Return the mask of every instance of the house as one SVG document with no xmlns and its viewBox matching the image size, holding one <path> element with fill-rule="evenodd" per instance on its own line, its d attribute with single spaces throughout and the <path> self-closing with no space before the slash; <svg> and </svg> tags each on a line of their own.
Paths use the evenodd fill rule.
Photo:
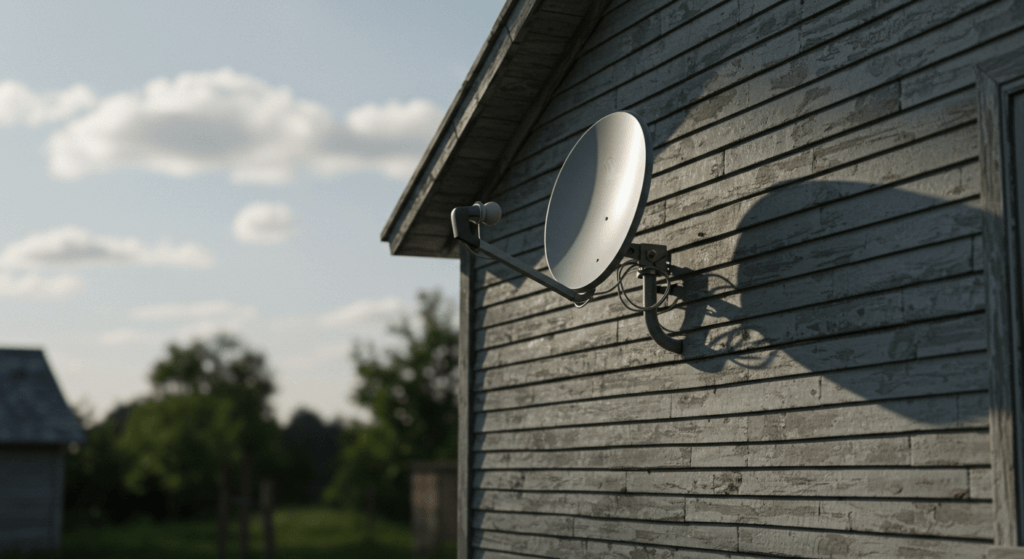
<svg viewBox="0 0 1024 559">
<path fill-rule="evenodd" d="M 1018 0 L 509 0 L 382 233 L 393 254 L 461 259 L 460 366 L 459 557 L 717 558 L 798 557 L 1024 558 L 1022 531 L 1022 344 L 1021 217 L 1024 205 L 1024 3 Z M 499 202 L 505 215 L 482 238 L 539 270 L 545 270 L 543 239 L 546 205 L 561 164 L 585 130 L 604 115 L 632 111 L 650 126 L 655 158 L 648 202 L 634 242 L 666 245 L 682 274 L 683 302 L 660 319 L 684 343 L 682 356 L 662 349 L 649 338 L 643 317 L 606 294 L 580 309 L 502 264 L 477 257 L 453 242 L 449 211 L 478 200 Z"/>
<path fill-rule="evenodd" d="M 67 406 L 41 351 L 37 350 L 0 349 L 0 551 L 59 549 L 63 518 L 64 477 L 64 452 L 70 442 L 85 442 L 85 435 L 77 419 Z"/>
</svg>

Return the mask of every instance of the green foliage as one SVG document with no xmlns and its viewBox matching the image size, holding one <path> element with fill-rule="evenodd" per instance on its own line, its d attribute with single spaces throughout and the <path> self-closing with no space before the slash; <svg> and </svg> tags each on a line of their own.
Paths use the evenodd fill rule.
<svg viewBox="0 0 1024 559">
<path fill-rule="evenodd" d="M 339 468 L 324 492 L 324 501 L 341 506 L 365 506 L 371 493 L 379 511 L 393 518 L 407 518 L 409 497 L 409 460 L 453 460 L 457 454 L 457 359 L 458 335 L 449 310 L 438 292 L 420 293 L 420 327 L 418 331 L 404 321 L 391 329 L 404 340 L 405 348 L 381 356 L 371 349 L 356 347 L 353 356 L 363 382 L 356 399 L 372 409 L 376 421 L 370 426 L 356 426 L 343 433 L 340 440 Z"/>
<path fill-rule="evenodd" d="M 264 356 L 229 335 L 220 335 L 209 341 L 197 341 L 185 349 L 171 344 L 168 357 L 156 365 L 151 377 L 157 396 L 134 408 L 118 441 L 119 449 L 129 460 L 124 482 L 126 488 L 140 496 L 155 487 L 167 497 L 169 512 L 174 515 L 192 508 L 204 509 L 213 506 L 219 465 L 223 462 L 236 463 L 245 455 L 253 457 L 257 476 L 281 471 L 288 464 L 282 437 L 271 416 L 267 400 L 274 389 Z"/>
<path fill-rule="evenodd" d="M 326 424 L 313 412 L 305 409 L 296 410 L 283 434 L 291 452 L 299 463 L 298 466 L 308 473 L 309 484 L 299 489 L 297 496 L 304 502 L 319 502 L 320 496 L 333 474 L 337 462 L 339 438 L 344 428 L 339 419 Z"/>
<path fill-rule="evenodd" d="M 122 407 L 88 431 L 89 441 L 69 457 L 66 500 L 69 526 L 106 520 L 120 521 L 136 516 L 157 518 L 212 514 L 221 462 L 236 463 L 246 454 L 253 459 L 255 480 L 267 475 L 277 480 L 279 502 L 304 502 L 314 495 L 331 504 L 364 509 L 372 494 L 375 512 L 400 520 L 408 517 L 410 460 L 453 460 L 457 453 L 457 334 L 450 311 L 439 293 L 421 293 L 419 323 L 415 329 L 406 321 L 391 328 L 404 342 L 402 349 L 379 354 L 369 347 L 357 347 L 353 356 L 363 383 L 355 399 L 373 410 L 375 420 L 372 426 L 325 424 L 311 412 L 299 411 L 284 432 L 272 420 L 268 400 L 275 386 L 264 356 L 232 336 L 223 335 L 184 346 L 172 345 L 150 375 L 154 394 Z"/>
<path fill-rule="evenodd" d="M 259 426 L 260 421 L 266 422 L 272 420 L 267 398 L 274 392 L 270 371 L 262 354 L 248 347 L 235 337 L 225 334 L 221 334 L 208 341 L 196 341 L 184 348 L 171 344 L 168 348 L 169 356 L 155 366 L 150 378 L 158 396 L 178 394 L 191 395 L 201 395 L 231 400 L 236 408 L 232 414 L 248 419 L 240 436 L 240 444 L 247 448 L 259 444 L 258 440 L 263 434 Z"/>
<path fill-rule="evenodd" d="M 69 512 L 66 523 L 73 524 L 82 519 L 89 521 L 122 520 L 133 510 L 148 508 L 137 495 L 130 493 L 122 484 L 128 461 L 117 448 L 117 441 L 130 408 L 122 406 L 113 411 L 105 421 L 88 429 L 88 442 L 80 447 L 73 446 L 73 450 L 66 460 L 65 505 Z"/>
<path fill-rule="evenodd" d="M 360 558 L 387 559 L 414 559 L 410 527 L 380 519 L 372 520 L 355 511 L 341 511 L 323 507 L 282 507 L 275 510 L 274 523 L 277 557 L 297 559 Z M 148 559 L 216 558 L 216 523 L 211 517 L 158 523 L 146 520 L 134 520 L 115 526 L 72 527 L 64 533 L 62 551 L 0 554 L 2 559 L 133 559 L 141 557 Z M 249 557 L 262 557 L 263 534 L 260 520 L 254 514 L 250 522 Z M 233 522 L 229 533 L 228 557 L 239 557 L 237 522 Z M 430 555 L 430 559 L 454 559 L 455 553 L 450 549 Z"/>
<path fill-rule="evenodd" d="M 216 478 L 221 461 L 235 462 L 242 457 L 241 436 L 246 427 L 246 420 L 239 414 L 234 402 L 228 398 L 187 394 L 167 397 L 135 407 L 122 435 L 117 442 L 118 450 L 129 459 L 123 479 L 125 488 L 137 495 L 144 495 L 154 487 L 169 498 L 170 513 L 177 515 L 186 503 L 192 507 L 210 506 L 216 490 Z"/>
<path fill-rule="evenodd" d="M 119 411 L 89 432 L 90 440 L 69 462 L 68 507 L 89 512 L 89 516 L 108 517 L 117 520 L 140 513 L 156 517 L 189 515 L 214 508 L 220 463 L 237 463 L 245 454 L 253 458 L 255 479 L 267 474 L 283 481 L 283 493 L 295 492 L 288 484 L 305 483 L 293 474 L 305 472 L 285 444 L 280 430 L 273 421 L 267 400 L 274 388 L 264 356 L 230 335 L 221 335 L 207 341 L 197 341 L 186 347 L 169 345 L 167 358 L 157 363 L 150 378 L 155 394 Z M 107 492 L 112 498 L 99 495 Z"/>
</svg>

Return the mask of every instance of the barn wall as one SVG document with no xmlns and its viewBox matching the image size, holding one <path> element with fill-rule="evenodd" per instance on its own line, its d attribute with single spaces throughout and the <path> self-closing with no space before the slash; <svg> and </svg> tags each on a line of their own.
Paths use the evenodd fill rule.
<svg viewBox="0 0 1024 559">
<path fill-rule="evenodd" d="M 686 305 L 662 316 L 662 323 L 685 334 L 685 357 L 667 353 L 650 340 L 640 315 L 626 311 L 612 294 L 578 309 L 501 265 L 473 261 L 464 302 L 469 303 L 470 455 L 469 540 L 473 557 L 679 557 L 983 557 L 993 540 L 979 173 L 975 65 L 1024 44 L 1024 3 L 1007 0 L 782 0 L 614 1 L 581 56 L 569 71 L 497 191 L 506 217 L 483 232 L 486 240 L 543 269 L 543 222 L 548 196 L 561 162 L 586 127 L 609 112 L 628 108 L 651 125 L 656 157 L 649 201 L 636 242 L 667 244 L 674 264 L 685 268 Z"/>
<path fill-rule="evenodd" d="M 0 552 L 8 550 L 35 550 L 58 549 L 60 545 L 63 511 L 64 459 L 62 447 L 48 446 L 42 447 L 0 446 Z"/>
</svg>

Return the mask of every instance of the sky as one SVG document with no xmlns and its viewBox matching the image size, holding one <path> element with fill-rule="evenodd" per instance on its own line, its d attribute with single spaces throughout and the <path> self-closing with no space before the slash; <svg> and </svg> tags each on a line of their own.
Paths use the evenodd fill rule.
<svg viewBox="0 0 1024 559">
<path fill-rule="evenodd" d="M 327 418 L 369 421 L 370 415 L 351 399 L 358 382 L 351 358 L 353 343 L 395 346 L 386 326 L 414 313 L 419 289 L 439 289 L 453 302 L 458 292 L 458 264 L 451 260 L 391 256 L 379 233 L 498 16 L 503 0 L 366 1 L 196 1 L 98 0 L 90 2 L 5 0 L 0 13 L 0 310 L 0 347 L 43 348 L 67 402 L 97 418 L 149 391 L 148 374 L 170 343 L 183 344 L 221 332 L 233 332 L 268 357 L 278 390 L 271 402 L 279 421 L 286 422 L 300 406 Z"/>
</svg>

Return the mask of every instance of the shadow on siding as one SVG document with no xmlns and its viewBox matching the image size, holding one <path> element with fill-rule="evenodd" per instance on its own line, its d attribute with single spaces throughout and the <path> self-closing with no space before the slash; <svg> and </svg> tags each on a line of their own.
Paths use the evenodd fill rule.
<svg viewBox="0 0 1024 559">
<path fill-rule="evenodd" d="M 712 264 L 703 270 L 686 269 L 682 288 L 673 291 L 687 303 L 661 317 L 664 326 L 684 332 L 686 364 L 705 372 L 719 372 L 726 368 L 789 368 L 788 374 L 823 374 L 822 391 L 841 401 L 873 400 L 908 418 L 931 424 L 956 422 L 962 425 L 987 416 L 988 375 L 984 365 L 984 284 L 974 240 L 981 228 L 981 212 L 963 199 L 976 189 L 966 171 L 956 168 L 889 185 L 854 182 L 810 181 L 777 186 L 755 201 L 734 227 L 728 223 L 731 211 L 713 211 L 666 227 L 678 242 L 673 262 L 684 267 L 698 259 Z M 968 392 L 955 403 L 958 412 L 950 414 L 950 401 L 915 403 L 908 398 Z"/>
</svg>

